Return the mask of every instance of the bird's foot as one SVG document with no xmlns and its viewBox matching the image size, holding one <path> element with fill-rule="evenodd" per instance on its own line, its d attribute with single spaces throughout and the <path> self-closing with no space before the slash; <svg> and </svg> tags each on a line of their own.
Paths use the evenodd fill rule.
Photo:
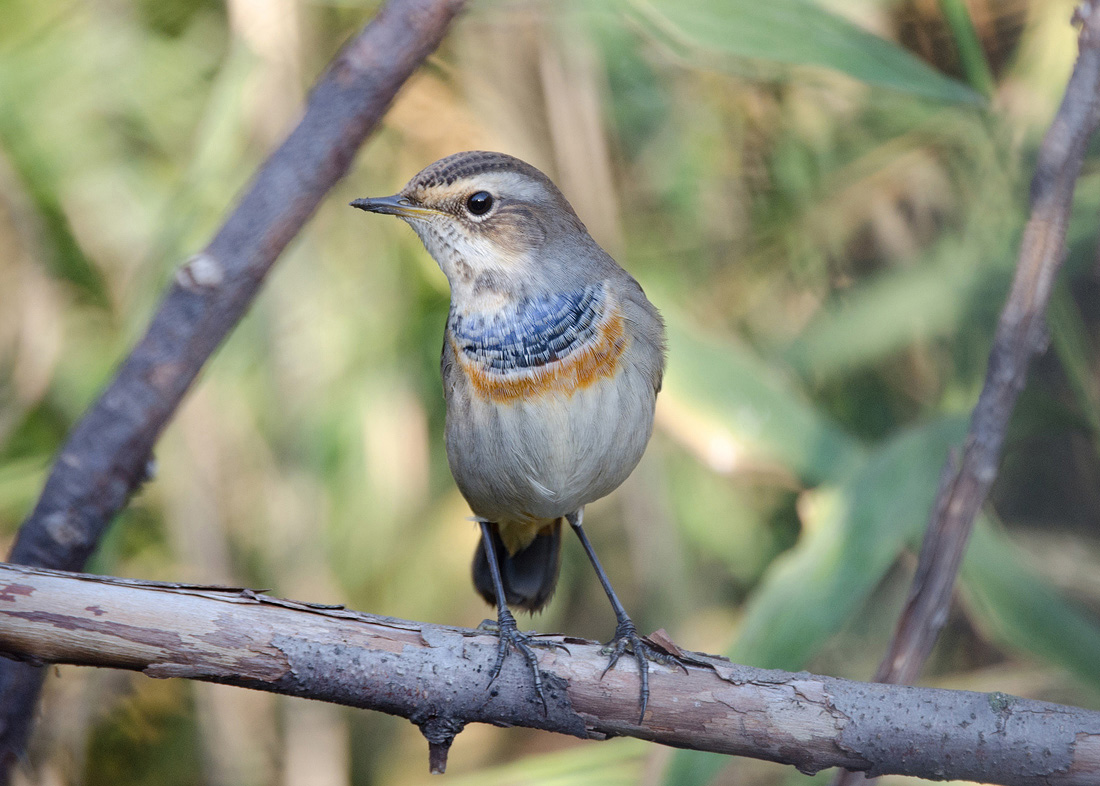
<svg viewBox="0 0 1100 786">
<path fill-rule="evenodd" d="M 649 696 L 648 671 L 648 662 L 652 661 L 666 665 L 675 665 L 687 672 L 686 666 L 676 656 L 649 643 L 637 633 L 635 625 L 628 617 L 619 622 L 614 635 L 603 651 L 609 654 L 609 661 L 602 674 L 601 678 L 617 663 L 619 659 L 628 649 L 633 655 L 638 667 L 640 679 L 640 706 L 639 725 L 643 722 Z"/>
<path fill-rule="evenodd" d="M 479 629 L 495 632 L 498 637 L 497 656 L 491 672 L 489 684 L 491 685 L 499 675 L 506 655 L 510 647 L 514 648 L 524 657 L 531 672 L 536 693 L 543 705 L 544 712 L 548 711 L 538 660 L 533 648 L 548 649 L 559 649 L 569 654 L 569 650 L 561 643 L 534 637 L 520 632 L 512 614 L 506 610 L 497 620 L 485 620 L 479 625 Z"/>
</svg>

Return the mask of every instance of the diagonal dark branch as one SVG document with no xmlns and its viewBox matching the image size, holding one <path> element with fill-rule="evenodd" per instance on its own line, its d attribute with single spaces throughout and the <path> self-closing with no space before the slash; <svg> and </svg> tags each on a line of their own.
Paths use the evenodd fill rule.
<svg viewBox="0 0 1100 786">
<path fill-rule="evenodd" d="M 275 259 L 306 222 L 330 187 L 346 172 L 361 143 L 373 129 L 408 76 L 437 45 L 463 0 L 392 0 L 369 26 L 347 45 L 315 87 L 299 125 L 265 163 L 209 246 L 182 266 L 145 334 L 104 392 L 71 433 L 52 470 L 36 508 L 23 525 L 11 555 L 14 562 L 64 569 L 79 568 L 95 547 L 102 530 L 125 504 L 144 476 L 153 445 L 203 364 L 247 310 Z"/>
<path fill-rule="evenodd" d="M 627 659 L 603 676 L 607 655 L 597 643 L 557 637 L 570 651 L 546 650 L 537 655 L 547 702 L 537 699 L 530 670 L 519 656 L 507 658 L 499 678 L 488 685 L 498 642 L 486 632 L 400 620 L 272 598 L 247 590 L 155 583 L 48 571 L 0 564 L 0 652 L 17 657 L 142 671 L 149 676 L 199 679 L 378 710 L 406 718 L 419 726 L 429 741 L 431 768 L 442 772 L 450 743 L 468 722 L 524 726 L 591 739 L 628 735 L 668 745 L 758 758 L 789 764 L 807 773 L 834 766 L 936 779 L 961 779 L 1024 786 L 1082 786 L 1100 781 L 1100 713 L 1005 695 L 875 684 L 738 666 L 716 657 L 684 652 L 687 669 L 652 665 L 650 709 L 638 723 L 638 667 Z"/>
<path fill-rule="evenodd" d="M 304 117 L 283 144 L 270 156 L 208 247 L 183 265 L 153 318 L 147 332 L 120 367 L 111 383 L 72 431 L 53 466 L 37 506 L 21 528 L 10 558 L 12 562 L 63 569 L 81 569 L 114 516 L 124 507 L 146 474 L 155 442 L 205 362 L 247 310 L 275 259 L 303 226 L 331 186 L 344 175 L 364 139 L 374 129 L 403 83 L 437 46 L 465 0 L 389 0 L 374 20 L 344 48 L 312 91 Z M 40 670 L 7 662 L 0 664 L 0 785 L 4 782 L 25 741 L 41 678 Z"/>
<path fill-rule="evenodd" d="M 879 680 L 909 682 L 916 678 L 942 626 L 954 582 L 972 524 L 994 480 L 1009 419 L 1020 391 L 1024 386 L 1030 360 L 1047 346 L 1045 314 L 1054 280 L 1066 254 L 1065 237 L 1075 187 L 1089 140 L 1100 123 L 1100 3 L 1085 3 L 1081 9 L 1096 8 L 1081 30 L 1079 57 L 1060 108 L 1042 144 L 1032 185 L 1032 213 L 1024 232 L 1015 278 L 995 335 L 984 385 L 974 412 L 959 466 L 949 459 L 944 482 L 936 500 L 911 591 L 888 654 L 875 677 Z"/>
<path fill-rule="evenodd" d="M 1100 2 L 1089 0 L 1080 5 L 1075 20 L 1081 23 L 1079 55 L 1060 107 L 1042 143 L 1031 188 L 1031 214 L 1022 238 L 1015 278 L 996 331 L 984 385 L 973 414 L 962 456 L 949 456 L 928 526 L 913 583 L 887 652 L 874 678 L 878 682 L 911 683 L 917 678 L 945 622 L 955 581 L 975 519 L 995 479 L 1007 426 L 1033 357 L 1045 349 L 1048 341 L 1045 316 L 1054 280 L 1066 254 L 1065 238 L 1075 188 L 1089 141 L 1100 124 Z M 863 779 L 841 776 L 837 785 Z"/>
</svg>

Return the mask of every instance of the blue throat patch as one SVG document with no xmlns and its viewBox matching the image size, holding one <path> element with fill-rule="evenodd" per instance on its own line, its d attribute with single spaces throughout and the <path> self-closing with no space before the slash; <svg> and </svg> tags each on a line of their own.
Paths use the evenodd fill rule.
<svg viewBox="0 0 1100 786">
<path fill-rule="evenodd" d="M 449 325 L 460 351 L 490 371 L 501 373 L 542 366 L 565 357 L 596 334 L 596 324 L 604 310 L 605 294 L 603 284 L 598 283 L 576 291 L 523 298 L 514 306 L 495 312 L 463 316 L 451 311 Z"/>
</svg>

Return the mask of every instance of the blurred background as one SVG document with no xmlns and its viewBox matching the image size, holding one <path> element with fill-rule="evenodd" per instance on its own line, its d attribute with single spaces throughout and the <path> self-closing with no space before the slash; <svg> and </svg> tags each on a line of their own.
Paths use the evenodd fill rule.
<svg viewBox="0 0 1100 786">
<path fill-rule="evenodd" d="M 350 198 L 391 194 L 428 162 L 461 149 L 499 149 L 527 159 L 554 177 L 598 240 L 637 277 L 670 322 L 671 358 L 655 436 L 642 463 L 621 490 L 588 509 L 588 529 L 625 604 L 645 632 L 664 627 L 684 648 L 725 653 L 743 663 L 869 679 L 891 635 L 947 450 L 961 444 L 1017 253 L 1037 146 L 1059 102 L 1077 48 L 1069 0 L 619 0 L 599 2 L 473 0 L 437 54 L 414 76 L 356 164 L 276 267 L 254 308 L 210 363 L 157 448 L 158 474 L 113 526 L 88 570 L 121 576 L 256 586 L 287 596 L 417 620 L 471 626 L 493 613 L 471 590 L 468 568 L 478 534 L 445 466 L 438 357 L 449 298 L 445 279 L 406 226 L 348 209 Z M 176 267 L 206 243 L 257 166 L 295 123 L 311 83 L 379 4 L 338 0 L 0 0 L 0 551 L 6 554 L 64 437 L 141 333 Z M 1068 260 L 1050 310 L 1050 349 L 1034 367 L 1009 431 L 1002 471 L 972 541 L 950 621 L 922 680 L 927 685 L 998 691 L 1100 709 L 1100 285 L 1096 245 L 1100 158 L 1091 154 L 1079 183 Z M 50 676 L 36 733 L 18 784 L 410 785 L 428 783 L 426 743 L 406 720 L 218 686 L 61 666 Z M 469 726 L 451 749 L 448 784 L 803 784 L 812 779 L 780 765 L 677 752 L 632 740 L 592 743 L 524 730 Z M 577 543 L 568 539 L 559 591 L 547 612 L 521 625 L 607 640 L 615 622 Z"/>
</svg>

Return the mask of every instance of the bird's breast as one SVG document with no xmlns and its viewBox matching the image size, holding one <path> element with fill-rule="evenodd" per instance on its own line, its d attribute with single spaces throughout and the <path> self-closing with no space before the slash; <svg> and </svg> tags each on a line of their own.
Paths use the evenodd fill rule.
<svg viewBox="0 0 1100 786">
<path fill-rule="evenodd" d="M 453 306 L 448 324 L 448 335 L 457 363 L 470 382 L 473 394 L 483 399 L 502 404 L 538 398 L 550 393 L 574 393 L 617 373 L 620 358 L 628 343 L 622 310 L 608 295 L 602 281 L 574 291 L 527 297 L 490 313 L 466 313 Z"/>
</svg>

